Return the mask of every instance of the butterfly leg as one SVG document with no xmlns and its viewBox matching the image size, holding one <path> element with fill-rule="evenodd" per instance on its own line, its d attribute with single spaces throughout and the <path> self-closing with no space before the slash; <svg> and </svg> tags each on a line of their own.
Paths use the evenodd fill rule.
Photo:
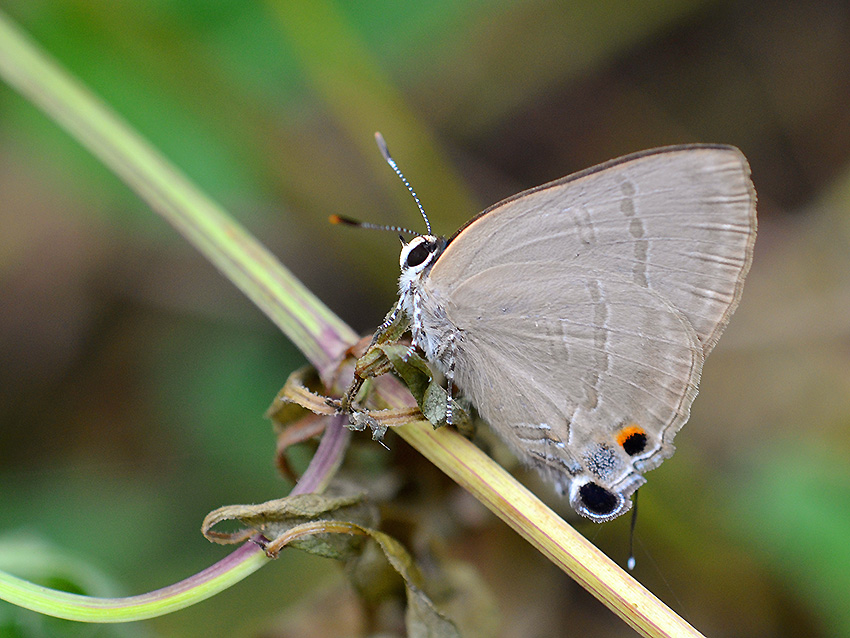
<svg viewBox="0 0 850 638">
<path fill-rule="evenodd" d="M 391 342 L 397 339 L 407 329 L 407 322 L 404 317 L 403 309 L 400 303 L 396 303 L 386 316 L 384 320 L 375 332 L 370 344 L 355 366 L 354 378 L 340 400 L 330 403 L 340 412 L 349 413 L 354 410 L 355 399 L 367 377 L 376 376 L 384 373 L 370 368 L 368 361 L 373 361 L 369 356 L 377 344 Z"/>
<path fill-rule="evenodd" d="M 375 345 L 397 320 L 402 312 L 402 306 L 400 302 L 397 302 L 386 316 L 382 324 L 377 329 L 374 334 L 372 341 L 370 345 Z"/>
<path fill-rule="evenodd" d="M 454 377 L 455 357 L 455 346 L 456 332 L 451 332 L 448 338 L 448 342 L 447 347 L 448 351 L 446 376 L 447 384 L 446 421 L 448 425 L 453 425 L 453 389 L 454 385 L 453 381 Z"/>
</svg>

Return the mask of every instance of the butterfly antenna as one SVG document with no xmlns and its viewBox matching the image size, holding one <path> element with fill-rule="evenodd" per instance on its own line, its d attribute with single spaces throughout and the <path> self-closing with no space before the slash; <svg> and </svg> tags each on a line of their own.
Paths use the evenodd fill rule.
<svg viewBox="0 0 850 638">
<path fill-rule="evenodd" d="M 329 216 L 330 223 L 335 224 L 339 224 L 368 229 L 406 233 L 412 235 L 418 235 L 419 233 L 399 226 L 391 225 L 379 225 L 361 221 L 348 217 L 334 214 Z"/>
<path fill-rule="evenodd" d="M 383 157 L 401 180 L 408 190 L 414 199 L 425 222 L 428 235 L 431 235 L 431 226 L 423 207 L 417 195 L 399 168 L 397 164 L 390 154 L 386 143 L 380 132 L 376 132 L 375 135 L 376 142 Z"/>
</svg>

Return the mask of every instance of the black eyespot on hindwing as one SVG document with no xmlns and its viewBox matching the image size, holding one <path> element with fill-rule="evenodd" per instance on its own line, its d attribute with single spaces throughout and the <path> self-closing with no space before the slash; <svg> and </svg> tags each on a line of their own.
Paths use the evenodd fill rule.
<svg viewBox="0 0 850 638">
<path fill-rule="evenodd" d="M 618 497 L 608 490 L 595 483 L 586 483 L 579 488 L 579 493 L 581 502 L 587 510 L 600 516 L 609 515 L 615 510 L 619 502 Z"/>
</svg>

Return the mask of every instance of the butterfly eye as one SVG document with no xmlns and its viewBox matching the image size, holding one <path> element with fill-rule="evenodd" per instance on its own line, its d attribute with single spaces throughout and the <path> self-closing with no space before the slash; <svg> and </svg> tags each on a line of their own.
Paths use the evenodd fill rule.
<svg viewBox="0 0 850 638">
<path fill-rule="evenodd" d="M 431 253 L 431 244 L 424 242 L 411 249 L 407 256 L 406 263 L 407 267 L 415 267 L 423 263 Z"/>
<path fill-rule="evenodd" d="M 648 440 L 646 432 L 636 424 L 630 424 L 619 432 L 617 436 L 617 442 L 629 456 L 634 456 L 644 451 L 647 445 Z"/>
</svg>

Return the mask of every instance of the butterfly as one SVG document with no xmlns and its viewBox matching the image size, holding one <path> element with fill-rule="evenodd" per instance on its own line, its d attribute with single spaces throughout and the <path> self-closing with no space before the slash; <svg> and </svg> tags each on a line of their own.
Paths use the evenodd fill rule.
<svg viewBox="0 0 850 638">
<path fill-rule="evenodd" d="M 733 146 L 697 144 L 663 147 L 621 157 L 505 199 L 476 216 L 448 239 L 426 232 L 403 244 L 400 257 L 399 300 L 378 334 L 400 317 L 409 325 L 413 343 L 447 379 L 450 394 L 456 386 L 519 458 L 548 476 L 578 514 L 602 523 L 629 511 L 634 493 L 645 481 L 644 475 L 674 453 L 673 438 L 689 417 L 704 361 L 719 339 L 739 301 L 752 258 L 756 232 L 756 197 L 746 157 Z M 385 158 L 421 204 L 377 134 Z M 447 421 L 453 421 L 449 400 Z"/>
</svg>

